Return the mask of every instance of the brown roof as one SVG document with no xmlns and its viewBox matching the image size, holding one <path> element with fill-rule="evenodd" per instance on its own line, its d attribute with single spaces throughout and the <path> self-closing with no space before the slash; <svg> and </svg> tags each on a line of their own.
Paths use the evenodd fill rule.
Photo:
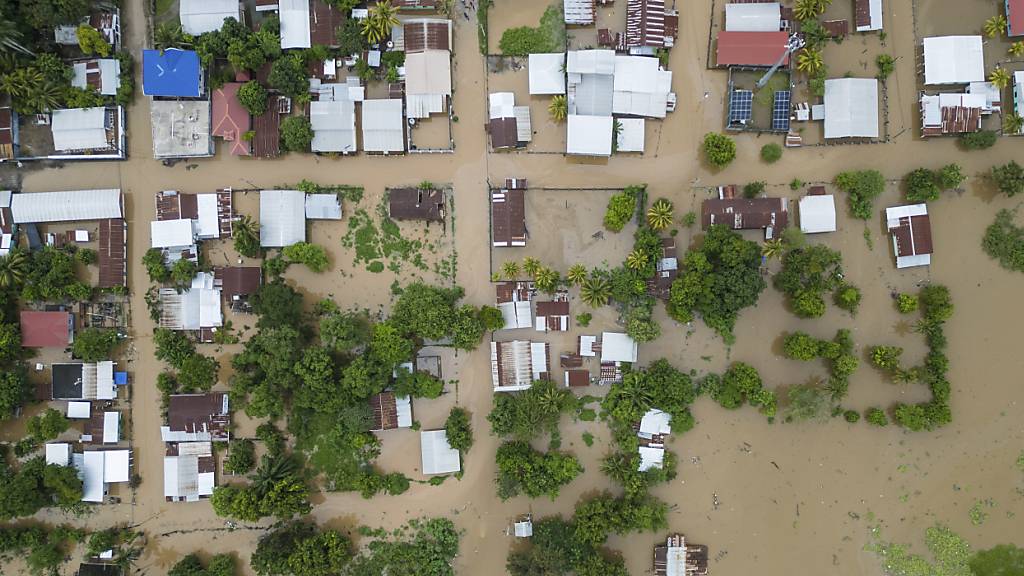
<svg viewBox="0 0 1024 576">
<path fill-rule="evenodd" d="M 827 195 L 826 189 L 823 185 L 813 186 L 809 187 L 807 195 L 810 196 L 814 196 Z"/>
<path fill-rule="evenodd" d="M 13 119 L 11 110 L 8 106 L 0 109 L 0 158 L 10 159 L 14 157 L 13 146 L 13 138 L 12 125 Z"/>
<path fill-rule="evenodd" d="M 496 303 L 500 304 L 503 303 L 519 301 L 530 301 L 530 291 L 527 282 L 514 282 L 510 281 L 496 284 Z"/>
<path fill-rule="evenodd" d="M 581 355 L 573 353 L 562 353 L 560 356 L 560 366 L 564 368 L 579 368 L 583 366 L 583 358 Z"/>
<path fill-rule="evenodd" d="M 491 212 L 493 239 L 493 246 L 502 246 L 525 245 L 527 236 L 525 213 L 525 189 L 504 189 L 491 191 Z"/>
<path fill-rule="evenodd" d="M 229 440 L 230 415 L 226 409 L 226 394 L 221 392 L 212 393 L 171 395 L 169 399 L 167 414 L 168 425 L 172 432 L 210 432 L 214 440 Z"/>
<path fill-rule="evenodd" d="M 254 294 L 262 284 L 262 269 L 258 267 L 215 267 L 214 272 L 215 284 L 219 284 L 222 290 L 222 296 L 229 301 L 236 296 L 242 297 Z"/>
<path fill-rule="evenodd" d="M 193 194 L 186 194 L 175 191 L 161 191 L 156 194 L 156 216 L 157 220 L 198 219 L 198 202 L 197 195 Z"/>
<path fill-rule="evenodd" d="M 450 50 L 450 21 L 424 20 L 411 20 L 404 23 L 403 30 L 405 51 L 409 53 L 422 52 L 426 50 Z"/>
<path fill-rule="evenodd" d="M 422 220 L 443 222 L 445 215 L 445 201 L 443 191 L 438 189 L 406 188 L 399 188 L 395 189 L 388 189 L 390 218 L 402 220 Z"/>
<path fill-rule="evenodd" d="M 590 374 L 589 370 L 583 369 L 574 369 L 565 371 L 566 373 L 569 387 L 584 387 L 590 385 Z"/>
<path fill-rule="evenodd" d="M 20 319 L 22 346 L 32 348 L 59 347 L 65 347 L 70 344 L 72 331 L 71 325 L 73 318 L 69 312 L 63 311 L 36 311 L 26 310 L 20 312 Z"/>
<path fill-rule="evenodd" d="M 569 303 L 566 301 L 546 301 L 546 302 L 536 302 L 536 315 L 538 319 L 542 318 L 546 318 L 545 322 L 547 331 L 565 331 L 568 327 L 563 328 L 562 320 L 569 315 Z"/>
<path fill-rule="evenodd" d="M 379 431 L 397 429 L 398 425 L 397 402 L 394 394 L 390 392 L 384 392 L 372 396 L 368 401 L 371 407 L 373 414 L 373 425 L 372 430 Z"/>
<path fill-rule="evenodd" d="M 98 287 L 103 288 L 109 288 L 119 286 L 126 286 L 127 273 L 126 264 L 127 245 L 126 240 L 127 225 L 123 219 L 108 219 L 99 221 L 98 246 L 98 262 L 99 270 Z"/>
<path fill-rule="evenodd" d="M 788 206 L 785 198 L 731 198 L 729 199 L 712 199 L 704 200 L 702 208 L 702 225 L 705 230 L 712 224 L 723 224 L 735 230 L 752 229 L 762 229 L 770 226 L 777 230 L 785 228 L 788 224 Z"/>
<path fill-rule="evenodd" d="M 671 287 L 678 274 L 678 266 L 676 245 L 674 238 L 661 238 L 662 250 L 661 248 L 661 255 L 656 264 L 656 270 L 654 278 L 648 282 L 648 286 L 651 293 L 657 297 L 667 299 L 670 295 Z"/>
<path fill-rule="evenodd" d="M 899 218 L 897 227 L 889 228 L 896 241 L 896 252 L 898 257 L 902 257 L 934 253 L 929 216 L 925 214 Z"/>
<path fill-rule="evenodd" d="M 629 0 L 627 7 L 627 20 L 625 36 L 625 42 L 627 47 L 639 47 L 643 46 L 656 47 L 662 47 L 666 44 L 665 40 L 666 36 L 673 36 L 675 31 L 670 35 L 667 26 L 664 0 Z M 678 21 L 676 17 L 674 25 L 678 26 Z"/>
<path fill-rule="evenodd" d="M 871 26 L 870 0 L 854 0 L 854 4 L 855 22 L 857 27 L 867 26 Z"/>
<path fill-rule="evenodd" d="M 849 33 L 849 22 L 846 20 L 832 20 L 830 21 L 826 21 L 822 23 L 822 28 L 833 38 L 843 38 Z"/>
<path fill-rule="evenodd" d="M 252 141 L 253 149 L 253 156 L 261 158 L 274 158 L 280 155 L 280 113 L 278 108 L 279 96 L 270 96 L 267 109 L 263 115 L 255 117 L 253 126 L 255 135 Z"/>
<path fill-rule="evenodd" d="M 337 46 L 336 30 L 344 21 L 344 15 L 338 9 L 322 0 L 312 0 L 310 7 L 310 39 L 313 45 Z"/>
<path fill-rule="evenodd" d="M 491 139 L 492 148 L 496 149 L 509 148 L 514 148 L 518 146 L 518 129 L 516 117 L 509 117 L 507 118 L 496 118 L 490 119 L 488 129 Z"/>
</svg>

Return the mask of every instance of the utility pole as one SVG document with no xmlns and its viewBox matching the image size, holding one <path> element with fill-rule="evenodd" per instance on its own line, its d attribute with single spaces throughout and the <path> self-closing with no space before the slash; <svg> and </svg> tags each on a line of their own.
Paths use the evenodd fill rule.
<svg viewBox="0 0 1024 576">
<path fill-rule="evenodd" d="M 786 45 L 786 49 L 777 61 L 756 84 L 757 89 L 763 88 L 768 82 L 774 74 L 783 64 L 787 58 L 797 51 L 804 47 L 805 43 L 804 39 L 798 35 L 794 34 L 789 37 Z"/>
</svg>

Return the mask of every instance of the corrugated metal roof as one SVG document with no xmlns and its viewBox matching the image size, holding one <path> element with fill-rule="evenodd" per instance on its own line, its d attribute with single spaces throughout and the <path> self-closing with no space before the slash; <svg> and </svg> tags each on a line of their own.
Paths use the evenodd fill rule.
<svg viewBox="0 0 1024 576">
<path fill-rule="evenodd" d="M 13 195 L 11 203 L 12 216 L 16 224 L 68 221 L 86 221 L 122 217 L 122 202 L 120 189 L 100 189 L 59 192 L 33 193 L 21 193 Z"/>
<path fill-rule="evenodd" d="M 54 110 L 51 115 L 51 129 L 55 151 L 71 151 L 109 148 L 106 127 L 106 110 L 102 106 L 93 108 L 83 108 Z"/>
<path fill-rule="evenodd" d="M 342 217 L 342 208 L 339 200 L 337 194 L 307 194 L 305 201 L 305 219 L 332 220 L 340 220 Z"/>
<path fill-rule="evenodd" d="M 239 20 L 239 0 L 180 0 L 179 7 L 179 17 L 182 29 L 186 33 L 194 36 L 207 32 L 218 30 L 222 27 L 225 19 L 230 17 Z"/>
<path fill-rule="evenodd" d="M 460 455 L 458 451 L 452 448 L 449 443 L 444 430 L 421 431 L 421 456 L 422 462 L 421 471 L 425 475 L 443 474 L 457 472 L 461 469 Z"/>
<path fill-rule="evenodd" d="M 309 103 L 309 111 L 310 121 L 314 134 L 311 146 L 314 152 L 353 152 L 357 150 L 355 127 L 355 107 L 353 102 L 349 100 L 339 100 L 335 101 L 315 101 Z"/>
<path fill-rule="evenodd" d="M 297 48 L 311 48 L 310 11 L 309 0 L 279 0 L 280 31 L 281 45 L 282 49 Z"/>
<path fill-rule="evenodd" d="M 402 99 L 370 99 L 362 102 L 362 127 L 363 149 L 367 152 L 401 152 L 405 150 L 403 107 Z"/>
<path fill-rule="evenodd" d="M 191 246 L 195 241 L 195 228 L 194 221 L 190 219 L 179 219 L 173 220 L 151 221 L 151 246 L 154 248 L 169 248 Z"/>
<path fill-rule="evenodd" d="M 305 241 L 306 237 L 305 214 L 305 194 L 297 190 L 262 190 L 260 194 L 260 233 L 261 247 L 282 247 Z"/>
</svg>

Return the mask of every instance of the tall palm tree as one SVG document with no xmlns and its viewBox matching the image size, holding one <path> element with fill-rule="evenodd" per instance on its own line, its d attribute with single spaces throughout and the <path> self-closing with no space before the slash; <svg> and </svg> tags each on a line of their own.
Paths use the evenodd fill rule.
<svg viewBox="0 0 1024 576">
<path fill-rule="evenodd" d="M 804 48 L 797 56 L 797 69 L 813 75 L 822 68 L 824 64 L 821 52 L 822 51 Z"/>
<path fill-rule="evenodd" d="M 1008 49 L 1008 53 L 1013 56 L 1018 57 L 1024 55 L 1024 41 L 1017 41 L 1012 43 Z"/>
<path fill-rule="evenodd" d="M 158 25 L 154 31 L 154 44 L 155 48 L 162 51 L 172 48 L 184 48 L 189 47 L 192 43 L 192 37 L 184 33 L 180 24 L 165 22 Z"/>
<path fill-rule="evenodd" d="M 1021 133 L 1024 128 L 1024 118 L 1014 112 L 1005 118 L 1004 123 L 1004 133 L 1015 135 Z"/>
<path fill-rule="evenodd" d="M 635 249 L 629 253 L 626 259 L 626 266 L 633 270 L 641 270 L 647 265 L 647 253 L 642 249 Z"/>
<path fill-rule="evenodd" d="M 568 105 L 566 96 L 562 95 L 555 95 L 549 104 L 548 110 L 552 120 L 558 122 L 562 122 L 567 118 L 568 112 Z"/>
<path fill-rule="evenodd" d="M 622 453 L 613 453 L 605 458 L 602 462 L 601 467 L 602 472 L 612 479 L 621 482 L 621 480 L 633 472 L 633 465 L 630 457 Z"/>
<path fill-rule="evenodd" d="M 541 264 L 536 258 L 530 257 L 524 257 L 522 269 L 529 276 L 535 278 L 538 272 L 541 268 Z"/>
<path fill-rule="evenodd" d="M 642 414 L 652 407 L 653 401 L 653 397 L 651 392 L 645 385 L 646 381 L 636 373 L 631 373 L 624 378 L 622 383 L 618 389 L 618 400 L 632 406 L 637 413 Z"/>
<path fill-rule="evenodd" d="M 567 271 L 566 277 L 569 282 L 574 285 L 580 285 L 587 279 L 587 268 L 582 264 L 575 264 Z"/>
<path fill-rule="evenodd" d="M 33 88 L 23 99 L 25 106 L 37 112 L 47 112 L 55 109 L 59 107 L 63 90 L 62 86 L 48 79 L 41 84 Z"/>
<path fill-rule="evenodd" d="M 667 199 L 662 198 L 655 201 L 648 210 L 647 215 L 648 225 L 655 230 L 662 230 L 668 227 L 672 224 L 673 216 L 673 204 Z"/>
<path fill-rule="evenodd" d="M 0 90 L 7 93 L 16 99 L 25 98 L 32 92 L 35 87 L 45 83 L 45 78 L 42 73 L 38 69 L 23 67 L 15 70 L 3 76 L 0 80 Z"/>
<path fill-rule="evenodd" d="M 517 261 L 506 261 L 502 266 L 502 273 L 506 280 L 515 280 L 518 276 L 520 272 L 520 268 Z"/>
<path fill-rule="evenodd" d="M 995 38 L 1000 36 L 1006 32 L 1007 28 L 1007 19 L 1001 14 L 997 14 L 987 19 L 984 24 L 983 28 L 984 34 L 990 38 Z"/>
<path fill-rule="evenodd" d="M 766 258 L 771 259 L 780 257 L 785 251 L 785 242 L 780 238 L 775 238 L 770 240 L 766 240 L 762 248 L 762 255 Z"/>
<path fill-rule="evenodd" d="M 251 477 L 253 481 L 253 488 L 262 493 L 270 489 L 273 485 L 298 471 L 298 464 L 292 456 L 283 454 L 279 454 L 275 456 L 264 455 L 261 461 L 260 465 L 255 474 Z"/>
<path fill-rule="evenodd" d="M 0 257 L 0 288 L 19 287 L 23 282 L 25 277 L 27 266 L 27 258 L 25 253 L 19 250 L 15 250 L 10 252 L 7 256 Z"/>
<path fill-rule="evenodd" d="M 592 275 L 582 283 L 580 297 L 585 303 L 594 308 L 606 305 L 609 299 L 611 292 L 611 287 L 607 278 L 600 275 Z"/>
<path fill-rule="evenodd" d="M 542 267 L 535 275 L 535 282 L 538 289 L 547 293 L 553 293 L 557 288 L 560 278 L 558 272 L 546 267 Z"/>
<path fill-rule="evenodd" d="M 368 17 L 363 20 L 362 32 L 367 41 L 372 45 L 378 44 L 390 35 L 392 27 L 398 25 L 399 21 L 397 17 L 398 10 L 391 5 L 391 0 L 380 0 L 376 5 L 369 9 Z"/>
<path fill-rule="evenodd" d="M 23 38 L 21 33 L 13 22 L 7 19 L 4 15 L 0 14 L 0 52 L 5 53 L 18 53 L 31 56 L 35 55 L 21 43 Z"/>
<path fill-rule="evenodd" d="M 253 258 L 259 256 L 261 248 L 260 244 L 258 224 L 252 220 L 250 216 L 242 216 L 232 224 L 232 235 L 234 239 L 234 246 L 237 252 L 243 256 Z"/>
<path fill-rule="evenodd" d="M 988 80 L 994 85 L 1001 90 L 1007 87 L 1011 80 L 1010 74 L 1006 69 L 997 66 L 990 74 Z"/>
<path fill-rule="evenodd" d="M 813 20 L 823 13 L 831 3 L 831 0 L 797 0 L 794 10 L 795 15 L 797 20 Z"/>
</svg>

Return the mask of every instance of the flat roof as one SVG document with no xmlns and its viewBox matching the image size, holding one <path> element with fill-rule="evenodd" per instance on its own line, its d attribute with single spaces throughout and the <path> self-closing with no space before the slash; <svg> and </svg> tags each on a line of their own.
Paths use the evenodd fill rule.
<svg viewBox="0 0 1024 576">
<path fill-rule="evenodd" d="M 229 300 L 236 296 L 248 296 L 254 294 L 262 284 L 262 268 L 257 266 L 249 267 L 218 267 L 214 269 L 215 278 L 221 282 L 222 295 Z"/>
<path fill-rule="evenodd" d="M 313 152 L 353 152 L 357 151 L 355 105 L 352 100 L 313 101 L 308 104 L 310 123 L 314 133 L 311 145 Z"/>
<path fill-rule="evenodd" d="M 262 247 L 282 247 L 305 241 L 306 237 L 305 206 L 305 195 L 302 191 L 294 190 L 261 190 L 260 195 L 260 238 Z"/>
<path fill-rule="evenodd" d="M 491 211 L 492 245 L 509 247 L 526 245 L 527 238 L 525 204 L 525 189 L 500 189 L 491 191 Z"/>
<path fill-rule="evenodd" d="M 599 156 L 610 156 L 612 152 L 613 122 L 612 116 L 595 116 L 569 115 L 567 119 L 567 153 L 574 155 Z"/>
<path fill-rule="evenodd" d="M 726 21 L 725 31 L 736 32 L 778 32 L 781 28 L 781 5 L 777 2 L 767 2 L 763 3 L 731 3 L 725 5 Z"/>
<path fill-rule="evenodd" d="M 445 430 L 421 431 L 421 449 L 422 471 L 423 475 L 431 475 L 453 473 L 461 470 L 460 452 L 450 447 Z"/>
<path fill-rule="evenodd" d="M 307 194 L 305 198 L 305 219 L 331 220 L 340 220 L 342 217 L 342 206 L 337 194 L 333 193 L 316 193 L 312 194 Z"/>
<path fill-rule="evenodd" d="M 188 247 L 196 242 L 196 233 L 194 219 L 184 219 L 151 221 L 151 247 L 158 248 Z"/>
<path fill-rule="evenodd" d="M 71 343 L 71 336 L 72 332 L 71 325 L 73 318 L 69 312 L 63 311 L 42 311 L 22 310 L 20 314 L 20 321 L 22 346 L 27 348 L 66 347 Z"/>
<path fill-rule="evenodd" d="M 12 195 L 11 210 L 14 224 L 32 223 L 86 221 L 122 217 L 122 198 L 120 189 L 98 189 L 57 192 L 21 193 Z"/>
<path fill-rule="evenodd" d="M 801 230 L 806 233 L 820 233 L 836 231 L 836 213 L 834 195 L 810 195 L 801 199 L 799 203 L 799 213 Z"/>
<path fill-rule="evenodd" d="M 789 38 L 789 33 L 784 31 L 772 32 L 743 32 L 721 31 L 717 35 L 716 62 L 717 66 L 744 66 L 767 67 L 773 66 L 786 51 Z M 790 57 L 786 56 L 783 62 L 784 67 L 789 64 Z"/>
<path fill-rule="evenodd" d="M 601 352 L 601 362 L 628 362 L 633 363 L 637 361 L 638 349 L 638 343 L 625 333 L 609 332 L 602 333 Z"/>
<path fill-rule="evenodd" d="M 565 59 L 565 53 L 540 53 L 528 55 L 529 93 L 532 95 L 560 95 L 566 93 Z"/>
<path fill-rule="evenodd" d="M 238 0 L 179 0 L 179 17 L 182 29 L 186 33 L 194 36 L 221 29 L 226 18 L 233 18 L 238 20 L 240 12 Z"/>
<path fill-rule="evenodd" d="M 297 48 L 311 48 L 310 11 L 310 0 L 279 0 L 280 31 L 281 49 Z"/>
<path fill-rule="evenodd" d="M 405 152 L 405 142 L 403 104 L 402 99 L 367 99 L 362 102 L 362 129 L 363 151 L 368 152 Z"/>
<path fill-rule="evenodd" d="M 983 45 L 982 36 L 943 36 L 923 38 L 925 85 L 962 84 L 985 80 Z"/>
<path fill-rule="evenodd" d="M 154 158 L 180 158 L 212 156 L 215 151 L 211 134 L 211 102 L 207 100 L 177 100 L 173 101 L 161 100 L 150 101 L 151 125 Z"/>
</svg>

